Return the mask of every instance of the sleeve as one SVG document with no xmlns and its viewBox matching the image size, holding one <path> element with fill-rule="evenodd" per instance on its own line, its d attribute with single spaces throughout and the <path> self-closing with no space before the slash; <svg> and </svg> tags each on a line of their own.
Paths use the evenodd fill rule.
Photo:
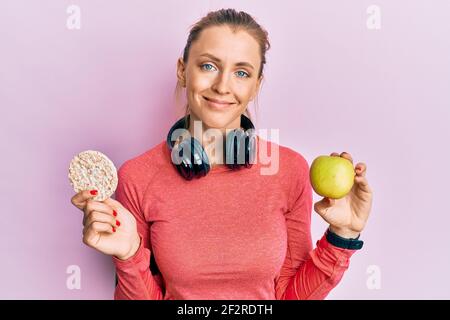
<svg viewBox="0 0 450 320">
<path fill-rule="evenodd" d="M 304 300 L 308 299 L 315 300 L 324 299 L 329 293 L 340 281 L 344 273 L 348 269 L 350 256 L 356 251 L 336 247 L 327 242 L 325 234 L 316 244 L 316 248 L 312 249 L 311 230 L 312 192 L 309 176 L 309 166 L 305 159 L 299 155 L 300 161 L 292 169 L 296 174 L 290 196 L 288 210 L 285 214 L 288 238 L 286 258 L 278 276 L 275 281 L 275 294 L 277 300 Z"/>
<path fill-rule="evenodd" d="M 133 171 L 125 164 L 119 169 L 118 176 L 118 184 L 115 195 L 116 200 L 120 202 L 123 206 L 133 214 L 136 220 L 138 232 L 141 240 L 139 248 L 134 256 L 126 260 L 121 260 L 116 257 L 112 257 L 116 269 L 117 281 L 114 296 L 114 300 L 162 300 L 163 296 L 161 280 L 151 274 L 150 267 L 151 245 L 149 227 L 147 222 L 140 208 L 138 198 L 139 193 L 137 189 L 132 183 L 133 179 Z"/>
</svg>

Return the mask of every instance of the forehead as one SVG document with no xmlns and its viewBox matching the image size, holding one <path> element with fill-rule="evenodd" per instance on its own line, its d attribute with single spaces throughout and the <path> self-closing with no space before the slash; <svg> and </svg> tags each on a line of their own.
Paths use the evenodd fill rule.
<svg viewBox="0 0 450 320">
<path fill-rule="evenodd" d="M 207 52 L 217 57 L 223 61 L 229 60 L 232 62 L 243 61 L 247 61 L 256 66 L 258 65 L 260 59 L 259 54 L 259 46 L 257 42 L 250 34 L 243 30 L 239 30 L 234 33 L 228 26 L 215 26 L 213 27 L 209 27 L 201 32 L 200 36 L 192 45 L 190 52 L 193 58 Z"/>
</svg>

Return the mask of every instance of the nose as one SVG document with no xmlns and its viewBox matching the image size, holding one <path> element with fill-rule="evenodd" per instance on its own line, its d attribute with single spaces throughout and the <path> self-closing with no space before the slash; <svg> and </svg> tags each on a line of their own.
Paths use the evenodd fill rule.
<svg viewBox="0 0 450 320">
<path fill-rule="evenodd" d="M 213 85 L 212 88 L 214 90 L 218 93 L 221 94 L 227 94 L 230 92 L 229 89 L 228 78 L 227 74 L 222 72 L 223 73 L 219 73 L 219 75 Z"/>
</svg>

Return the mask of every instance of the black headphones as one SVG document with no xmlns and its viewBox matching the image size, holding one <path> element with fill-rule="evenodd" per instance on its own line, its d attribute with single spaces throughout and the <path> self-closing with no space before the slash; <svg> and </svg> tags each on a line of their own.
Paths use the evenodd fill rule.
<svg viewBox="0 0 450 320">
<path fill-rule="evenodd" d="M 174 147 L 175 142 L 186 132 L 190 114 L 176 122 L 169 131 L 166 142 L 168 148 L 171 153 L 172 162 L 182 177 L 189 181 L 194 178 L 199 178 L 207 175 L 210 170 L 210 166 L 208 157 L 201 143 L 193 137 L 189 139 L 184 139 Z M 241 115 L 241 128 L 235 129 L 229 132 L 226 138 L 224 152 L 227 166 L 231 169 L 238 170 L 244 167 L 250 168 L 254 162 L 256 153 L 256 137 L 254 125 L 248 117 Z M 172 141 L 172 134 L 177 129 L 186 129 L 182 133 L 173 137 L 176 140 Z M 179 160 L 175 161 L 174 154 L 179 156 Z"/>
</svg>

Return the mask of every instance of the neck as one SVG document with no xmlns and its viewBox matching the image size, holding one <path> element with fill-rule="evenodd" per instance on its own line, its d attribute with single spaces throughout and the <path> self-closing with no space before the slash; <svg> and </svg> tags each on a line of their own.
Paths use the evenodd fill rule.
<svg viewBox="0 0 450 320">
<path fill-rule="evenodd" d="M 190 135 L 200 141 L 207 154 L 210 164 L 211 169 L 216 166 L 225 165 L 225 152 L 219 152 L 215 149 L 213 154 L 211 146 L 219 147 L 214 144 L 215 139 L 213 135 L 207 133 L 208 129 L 213 129 L 220 130 L 224 144 L 225 144 L 226 134 L 226 130 L 235 129 L 240 128 L 240 117 L 234 121 L 228 126 L 222 128 L 212 127 L 209 126 L 197 116 L 191 112 L 189 118 L 189 129 Z M 197 128 L 195 131 L 195 122 L 197 121 L 201 122 L 201 127 L 197 124 Z M 197 135 L 199 135 L 200 130 L 201 137 Z M 198 129 L 201 128 L 201 130 Z"/>
</svg>

